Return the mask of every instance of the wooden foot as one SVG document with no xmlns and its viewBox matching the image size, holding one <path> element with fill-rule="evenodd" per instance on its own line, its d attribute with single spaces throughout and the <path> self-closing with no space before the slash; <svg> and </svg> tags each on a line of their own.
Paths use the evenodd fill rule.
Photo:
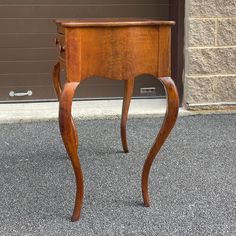
<svg viewBox="0 0 236 236">
<path fill-rule="evenodd" d="M 58 100 L 60 99 L 62 88 L 61 90 L 60 75 L 60 63 L 58 63 L 60 62 L 56 63 L 53 69 L 53 83 L 56 94 L 58 98 Z"/>
<path fill-rule="evenodd" d="M 134 79 L 128 79 L 130 80 L 125 80 L 124 96 L 123 103 L 122 111 L 121 128 L 121 137 L 123 149 L 125 153 L 128 153 L 128 147 L 126 133 L 126 129 L 128 114 L 129 109 L 132 95 L 133 93 L 134 83 Z"/>
<path fill-rule="evenodd" d="M 163 78 L 159 78 L 159 79 L 162 83 L 166 91 L 168 104 L 164 120 L 160 130 L 152 147 L 150 150 L 143 167 L 142 178 L 142 191 L 144 203 L 144 206 L 148 207 L 150 204 L 148 190 L 148 179 L 150 170 L 153 162 L 157 154 L 167 138 L 175 124 L 177 117 L 178 113 L 179 101 L 178 93 L 175 85 L 173 81 L 170 77 L 161 77 Z"/>
<path fill-rule="evenodd" d="M 62 138 L 68 154 L 71 160 L 76 180 L 76 188 L 77 186 L 75 204 L 73 214 L 71 220 L 75 221 L 79 220 L 81 208 L 83 203 L 84 188 L 83 183 L 83 176 L 78 155 L 78 134 L 72 119 L 71 112 L 72 100 L 76 89 L 79 84 L 78 82 L 69 82 L 65 84 L 65 85 L 61 94 L 60 100 L 59 111 L 59 118 L 60 130 Z"/>
</svg>

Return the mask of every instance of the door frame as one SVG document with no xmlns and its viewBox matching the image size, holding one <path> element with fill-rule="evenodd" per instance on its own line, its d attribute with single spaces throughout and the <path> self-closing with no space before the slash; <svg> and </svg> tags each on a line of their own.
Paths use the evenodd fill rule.
<svg viewBox="0 0 236 236">
<path fill-rule="evenodd" d="M 183 93 L 183 82 L 184 60 L 184 32 L 185 18 L 185 0 L 169 0 L 170 6 L 170 20 L 176 21 L 176 25 L 172 28 L 172 35 L 171 50 L 172 58 L 171 56 L 172 77 L 177 87 L 179 93 L 180 101 L 180 106 L 182 105 Z"/>
</svg>

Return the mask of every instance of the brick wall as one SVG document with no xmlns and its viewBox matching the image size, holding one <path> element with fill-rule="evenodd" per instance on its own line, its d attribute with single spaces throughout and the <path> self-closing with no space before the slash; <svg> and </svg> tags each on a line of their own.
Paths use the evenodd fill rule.
<svg viewBox="0 0 236 236">
<path fill-rule="evenodd" d="M 185 51 L 184 99 L 184 104 L 188 109 L 205 108 L 210 109 L 231 107 L 236 108 L 236 23 L 236 0 L 187 0 L 186 2 Z"/>
</svg>

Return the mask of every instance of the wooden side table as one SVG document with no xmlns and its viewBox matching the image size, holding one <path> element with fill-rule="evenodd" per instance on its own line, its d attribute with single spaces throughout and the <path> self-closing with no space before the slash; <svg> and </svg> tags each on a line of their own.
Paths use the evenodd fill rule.
<svg viewBox="0 0 236 236">
<path fill-rule="evenodd" d="M 65 146 L 72 163 L 75 175 L 77 189 L 74 209 L 71 221 L 79 220 L 83 199 L 84 191 L 83 176 L 78 154 L 78 135 L 71 114 L 72 99 L 76 89 L 82 81 L 90 77 L 97 76 L 117 80 L 125 80 L 125 93 L 123 102 L 121 126 L 121 136 L 124 152 L 128 152 L 128 147 L 126 137 L 126 126 L 129 107 L 134 86 L 134 81 L 136 77 L 142 74 L 151 74 L 161 81 L 166 91 L 168 102 L 167 110 L 165 116 L 164 121 L 144 164 L 142 176 L 142 191 L 144 202 L 144 206 L 148 207 L 150 204 L 148 192 L 148 178 L 151 166 L 155 157 L 171 131 L 176 121 L 178 113 L 179 100 L 177 90 L 174 83 L 171 78 L 170 53 L 171 27 L 175 22 L 166 21 L 131 19 L 99 19 L 95 20 L 60 20 L 56 21 L 58 33 L 56 39 L 59 50 L 58 62 L 55 66 L 53 72 L 53 80 L 56 93 L 60 102 L 59 109 L 59 120 L 61 135 Z M 62 90 L 60 80 L 60 70 L 65 68 L 67 76 L 67 80 Z"/>
</svg>

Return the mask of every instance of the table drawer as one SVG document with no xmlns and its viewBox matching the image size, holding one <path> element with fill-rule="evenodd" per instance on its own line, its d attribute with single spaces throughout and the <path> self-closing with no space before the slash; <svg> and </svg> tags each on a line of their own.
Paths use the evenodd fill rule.
<svg viewBox="0 0 236 236">
<path fill-rule="evenodd" d="M 57 24 L 57 32 L 60 34 L 64 35 L 65 33 L 65 28 L 63 27 L 59 24 Z"/>
<path fill-rule="evenodd" d="M 65 50 L 66 52 L 65 43 L 64 35 L 58 34 L 55 40 L 55 44 L 57 45 L 59 52 L 58 51 L 58 56 L 60 63 L 63 66 L 61 67 L 65 67 Z"/>
</svg>

